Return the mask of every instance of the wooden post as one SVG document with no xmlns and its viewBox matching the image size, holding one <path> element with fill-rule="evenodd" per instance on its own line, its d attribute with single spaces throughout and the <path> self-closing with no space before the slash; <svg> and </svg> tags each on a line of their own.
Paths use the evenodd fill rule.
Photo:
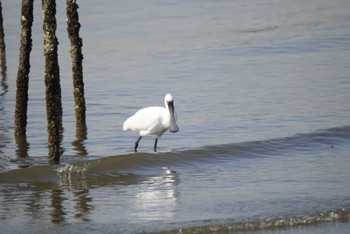
<svg viewBox="0 0 350 234">
<path fill-rule="evenodd" d="M 0 1 L 0 57 L 1 75 L 2 79 L 1 80 L 1 86 L 3 89 L 3 90 L 0 94 L 0 96 L 2 96 L 7 93 L 8 89 L 8 86 L 6 82 L 7 77 L 6 70 L 7 70 L 6 63 L 6 54 L 5 37 L 3 27 L 2 7 L 2 5 L 1 0 Z"/>
<path fill-rule="evenodd" d="M 2 8 L 2 4 L 1 0 L 0 1 L 0 57 L 1 73 L 3 77 L 5 73 L 6 75 L 6 53 L 5 38 L 3 26 Z"/>
<path fill-rule="evenodd" d="M 75 107 L 75 113 L 77 124 L 81 124 L 85 125 L 86 114 L 86 110 L 84 94 L 83 69 L 82 62 L 83 58 L 82 51 L 82 40 L 79 36 L 80 25 L 79 20 L 79 16 L 77 11 L 78 5 L 75 0 L 66 0 L 67 22 L 67 26 L 68 36 L 70 40 L 71 46 L 71 50 L 70 50 L 72 61 L 72 74 L 74 91 Z"/>
<path fill-rule="evenodd" d="M 44 41 L 45 69 L 46 100 L 47 118 L 48 140 L 48 148 L 49 158 L 54 161 L 59 161 L 60 155 L 60 144 L 62 136 L 61 134 L 62 126 L 62 115 L 61 92 L 59 71 L 58 56 L 57 52 L 58 46 L 58 41 L 56 35 L 56 4 L 55 0 L 42 0 L 42 6 L 44 17 L 43 21 Z"/>
<path fill-rule="evenodd" d="M 27 115 L 28 91 L 29 76 L 30 68 L 30 53 L 32 49 L 32 41 L 31 36 L 32 32 L 31 29 L 33 21 L 33 0 L 22 0 L 21 21 L 22 26 L 21 39 L 20 53 L 19 58 L 19 64 L 17 76 L 16 106 L 15 109 L 15 122 L 14 127 L 15 135 L 26 135 Z"/>
</svg>

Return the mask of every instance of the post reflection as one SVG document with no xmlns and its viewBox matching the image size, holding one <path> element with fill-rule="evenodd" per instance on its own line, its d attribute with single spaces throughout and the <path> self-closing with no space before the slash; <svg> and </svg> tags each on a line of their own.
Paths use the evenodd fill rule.
<svg viewBox="0 0 350 234">
<path fill-rule="evenodd" d="M 70 223 L 75 221 L 73 220 L 89 221 L 90 214 L 93 209 L 92 200 L 89 190 L 71 191 L 49 182 L 41 182 L 33 184 L 22 183 L 15 185 L 9 185 L 0 187 L 0 197 L 1 201 L 0 206 L 0 218 L 4 220 L 11 220 L 15 219 L 20 220 L 24 220 L 37 222 L 38 220 L 55 224 Z"/>
<path fill-rule="evenodd" d="M 51 190 L 51 205 L 52 209 L 51 216 L 51 222 L 57 224 L 66 222 L 70 222 L 73 220 L 67 220 L 68 213 L 74 214 L 74 218 L 83 221 L 89 221 L 90 219 L 89 217 L 90 211 L 95 208 L 91 205 L 93 199 L 88 195 L 90 195 L 89 190 L 84 190 L 72 191 L 73 199 L 67 199 L 67 191 L 59 187 Z M 73 203 L 73 211 L 72 208 L 72 201 Z"/>
<path fill-rule="evenodd" d="M 87 138 L 87 128 L 86 123 L 78 122 L 76 124 L 76 139 L 72 142 L 72 146 L 73 145 L 77 155 L 84 156 L 88 155 L 88 152 L 85 146 L 84 142 Z"/>
<path fill-rule="evenodd" d="M 28 200 L 27 202 L 26 200 L 26 206 L 25 211 L 30 214 L 31 214 L 34 219 L 40 219 L 43 214 L 44 208 L 44 204 L 43 204 L 41 191 L 33 191 Z"/>
<path fill-rule="evenodd" d="M 133 220 L 143 220 L 150 221 L 169 220 L 174 219 L 178 205 L 179 192 L 176 189 L 179 182 L 179 175 L 170 169 L 166 168 L 159 173 L 152 175 L 143 175 L 127 174 L 123 175 L 111 174 L 107 175 L 91 174 L 87 173 L 85 166 L 76 167 L 67 165 L 57 171 L 61 182 L 53 181 L 46 181 L 39 179 L 39 181 L 22 182 L 15 184 L 10 184 L 0 187 L 0 217 L 9 221 L 13 219 L 24 220 L 29 223 L 33 221 L 40 220 L 45 223 L 58 224 L 64 224 L 80 222 L 89 222 L 98 218 L 103 218 L 107 221 L 132 219 Z M 104 217 L 105 214 L 113 214 L 113 216 Z"/>
<path fill-rule="evenodd" d="M 70 202 L 67 202 L 67 197 L 66 191 L 59 187 L 52 189 L 51 194 L 51 209 L 52 207 L 51 215 L 51 222 L 57 224 L 63 223 L 67 221 L 66 219 L 69 213 L 74 213 L 74 218 L 79 219 L 83 221 L 89 221 L 89 215 L 91 210 L 93 210 L 93 206 L 91 205 L 92 199 L 89 195 L 89 190 L 85 190 L 75 191 L 72 192 L 74 199 L 70 200 Z M 74 211 L 70 211 L 71 207 L 68 207 L 71 201 L 75 204 L 73 205 Z"/>
<path fill-rule="evenodd" d="M 7 76 L 6 70 L 7 68 L 5 67 L 7 66 L 2 63 L 1 64 L 1 83 L 0 81 L 1 89 L 2 89 L 0 93 L 0 96 L 4 96 L 8 91 Z"/>
<path fill-rule="evenodd" d="M 28 143 L 26 135 L 16 135 L 15 138 L 16 148 L 15 152 L 16 158 L 12 159 L 11 161 L 15 163 L 16 163 L 19 168 L 26 168 L 32 165 L 33 161 L 32 160 L 29 156 L 29 154 L 28 152 L 30 148 L 30 144 Z"/>
<path fill-rule="evenodd" d="M 95 208 L 91 205 L 92 199 L 93 198 L 89 197 L 89 190 L 82 190 L 80 191 L 75 191 L 74 194 L 75 200 L 76 202 L 74 207 L 75 209 L 75 213 L 74 217 L 83 221 L 89 221 L 90 219 L 89 217 L 90 211 L 94 209 Z"/>
<path fill-rule="evenodd" d="M 30 144 L 28 143 L 26 135 L 17 135 L 15 136 L 16 146 L 16 155 L 19 159 L 20 158 L 28 157 L 28 153 L 30 146 Z"/>
<path fill-rule="evenodd" d="M 64 199 L 63 196 L 64 195 L 62 189 L 60 188 L 53 188 L 51 192 L 51 208 L 52 206 L 51 219 L 52 223 L 58 224 L 64 222 L 65 220 L 65 216 L 66 214 L 64 210 L 65 210 L 63 204 Z"/>
<path fill-rule="evenodd" d="M 6 56 L 4 42 L 0 43 L 3 47 L 0 51 L 0 58 L 1 76 L 1 80 L 0 84 L 2 89 L 0 93 L 0 96 L 4 96 L 8 91 L 7 76 Z"/>
</svg>

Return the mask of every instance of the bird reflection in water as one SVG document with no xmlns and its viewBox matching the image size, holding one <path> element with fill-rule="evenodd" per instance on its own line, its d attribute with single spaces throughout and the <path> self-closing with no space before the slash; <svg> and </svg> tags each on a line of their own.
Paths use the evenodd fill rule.
<svg viewBox="0 0 350 234">
<path fill-rule="evenodd" d="M 163 167 L 164 174 L 162 175 L 151 177 L 144 181 L 142 183 L 136 196 L 136 202 L 134 208 L 138 211 L 133 214 L 139 218 L 149 220 L 160 220 L 169 219 L 173 218 L 175 208 L 177 204 L 177 198 L 179 194 L 176 191 L 176 186 L 179 182 L 178 176 L 175 171 L 167 167 Z"/>
</svg>

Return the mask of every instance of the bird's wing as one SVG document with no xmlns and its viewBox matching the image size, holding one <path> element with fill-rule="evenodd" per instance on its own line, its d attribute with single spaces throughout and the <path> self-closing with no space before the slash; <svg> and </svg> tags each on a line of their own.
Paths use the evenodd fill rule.
<svg viewBox="0 0 350 234">
<path fill-rule="evenodd" d="M 145 108 L 138 111 L 132 116 L 130 117 L 124 122 L 123 127 L 124 130 L 130 130 L 135 131 L 140 133 L 143 132 L 142 136 L 143 135 L 151 134 L 152 133 L 152 129 L 161 121 L 161 115 L 157 112 L 155 108 Z"/>
</svg>

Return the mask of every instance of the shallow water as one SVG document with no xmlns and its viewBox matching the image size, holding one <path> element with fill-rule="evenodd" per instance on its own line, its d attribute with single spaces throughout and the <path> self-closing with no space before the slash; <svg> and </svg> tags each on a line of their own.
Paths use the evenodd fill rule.
<svg viewBox="0 0 350 234">
<path fill-rule="evenodd" d="M 84 76 L 87 107 L 87 129 L 75 126 L 70 67 L 69 42 L 66 35 L 64 9 L 63 3 L 58 3 L 58 21 L 59 57 L 64 114 L 61 164 L 49 165 L 47 157 L 47 145 L 42 42 L 41 15 L 40 2 L 35 3 L 35 20 L 33 30 L 33 49 L 31 61 L 27 138 L 13 139 L 13 123 L 20 26 L 19 3 L 3 0 L 3 9 L 7 59 L 7 76 L 2 78 L 0 90 L 0 222 L 3 230 L 15 232 L 38 232 L 54 230 L 58 232 L 113 232 L 124 233 L 157 232 L 219 233 L 256 231 L 264 233 L 346 233 L 349 227 L 350 210 L 350 162 L 349 93 L 350 17 L 348 1 L 318 1 L 312 4 L 301 1 L 235 1 L 206 2 L 188 1 L 166 2 L 105 1 L 97 5 L 93 0 L 80 2 L 81 35 L 84 43 Z M 159 141 L 159 153 L 152 153 L 153 137 L 141 139 L 138 155 L 131 152 L 137 135 L 122 131 L 122 122 L 140 107 L 163 104 L 163 96 L 170 91 L 174 97 L 180 131 L 175 134 L 166 133 Z"/>
</svg>

